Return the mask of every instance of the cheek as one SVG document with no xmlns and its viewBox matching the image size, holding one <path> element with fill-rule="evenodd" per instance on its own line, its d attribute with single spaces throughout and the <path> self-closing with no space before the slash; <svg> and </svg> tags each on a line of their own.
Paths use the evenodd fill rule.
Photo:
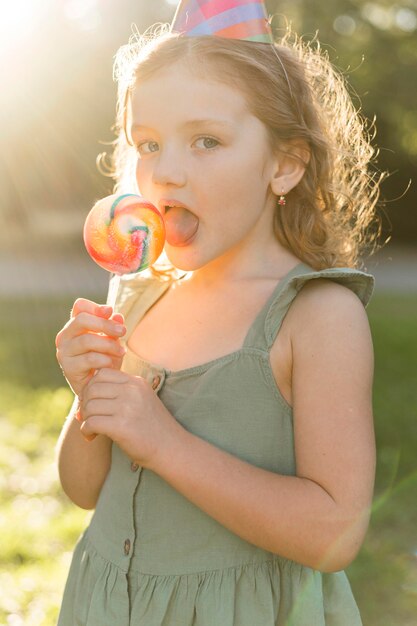
<svg viewBox="0 0 417 626">
<path fill-rule="evenodd" d="M 236 156 L 232 159 L 217 159 L 214 167 L 210 162 L 206 168 L 200 166 L 195 175 L 199 177 L 201 188 L 207 196 L 212 198 L 217 204 L 219 211 L 224 210 L 225 206 L 241 195 L 241 188 L 247 176 L 246 168 L 242 164 Z"/>
<path fill-rule="evenodd" d="M 215 178 L 207 188 L 208 192 L 211 196 L 213 200 L 216 212 L 224 216 L 227 221 L 238 218 L 242 218 L 248 213 L 252 213 L 260 203 L 263 204 L 263 195 L 268 184 L 261 180 L 258 173 L 255 173 L 254 168 L 236 167 L 228 170 L 224 169 L 220 169 Z"/>
<path fill-rule="evenodd" d="M 141 193 L 146 194 L 148 187 L 149 189 L 149 184 L 151 180 L 151 172 L 148 164 L 144 161 L 138 158 L 136 164 L 135 172 L 136 180 L 139 189 L 140 189 Z"/>
<path fill-rule="evenodd" d="M 135 170 L 135 173 L 136 181 L 139 187 L 140 187 L 140 183 L 142 182 L 141 172 L 141 168 L 140 161 L 141 160 L 137 159 Z"/>
<path fill-rule="evenodd" d="M 136 177 L 139 181 L 141 178 L 142 173 L 143 171 L 143 163 L 138 157 L 136 160 L 136 166 L 135 170 L 136 174 Z"/>
</svg>

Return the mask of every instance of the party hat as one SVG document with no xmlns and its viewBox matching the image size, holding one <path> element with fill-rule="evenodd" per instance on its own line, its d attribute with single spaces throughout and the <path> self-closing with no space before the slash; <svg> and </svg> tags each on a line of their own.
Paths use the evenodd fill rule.
<svg viewBox="0 0 417 626">
<path fill-rule="evenodd" d="M 171 27 L 172 31 L 179 32 L 187 36 L 213 35 L 227 38 L 269 43 L 273 43 L 272 34 L 264 2 L 251 0 L 181 0 L 178 7 Z"/>
</svg>

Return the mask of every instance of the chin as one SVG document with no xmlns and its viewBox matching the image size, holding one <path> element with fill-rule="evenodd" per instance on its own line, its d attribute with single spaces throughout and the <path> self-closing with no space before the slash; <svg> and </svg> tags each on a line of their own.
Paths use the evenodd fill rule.
<svg viewBox="0 0 417 626">
<path fill-rule="evenodd" d="M 208 263 L 211 259 L 202 259 L 195 249 L 193 250 L 191 245 L 181 247 L 177 246 L 171 246 L 166 243 L 165 252 L 166 256 L 171 264 L 181 271 L 193 271 L 199 269 Z"/>
</svg>

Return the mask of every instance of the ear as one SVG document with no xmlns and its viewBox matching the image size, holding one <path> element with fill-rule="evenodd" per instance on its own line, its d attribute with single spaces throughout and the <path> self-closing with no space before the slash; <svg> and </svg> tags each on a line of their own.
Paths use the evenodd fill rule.
<svg viewBox="0 0 417 626">
<path fill-rule="evenodd" d="M 271 179 L 271 189 L 277 195 L 286 195 L 299 183 L 303 176 L 306 168 L 310 159 L 310 151 L 307 143 L 301 140 L 298 140 L 282 145 L 276 155 L 275 167 Z"/>
</svg>

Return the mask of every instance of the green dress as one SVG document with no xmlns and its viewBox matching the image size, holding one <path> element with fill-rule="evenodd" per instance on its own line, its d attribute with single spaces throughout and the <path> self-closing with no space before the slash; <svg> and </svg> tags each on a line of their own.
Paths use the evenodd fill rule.
<svg viewBox="0 0 417 626">
<path fill-rule="evenodd" d="M 113 443 L 111 468 L 102 489 L 92 520 L 76 546 L 64 594 L 58 626 L 361 626 L 360 615 L 344 572 L 322 573 L 246 542 L 212 518 L 184 497 L 156 474 L 134 463 Z M 284 475 L 296 475 L 292 411 L 277 387 L 269 361 L 269 352 L 288 308 L 303 285 L 314 278 L 327 278 L 352 289 L 366 307 L 373 289 L 373 277 L 357 270 L 334 268 L 316 272 L 306 265 L 298 264 L 279 283 L 251 326 L 242 347 L 234 352 L 201 365 L 177 371 L 171 371 L 143 360 L 129 350 L 125 357 L 122 369 L 148 379 L 166 407 L 187 430 L 253 465 Z M 173 282 L 139 276 L 122 280 L 118 295 L 118 309 L 125 314 L 128 331 L 125 342 L 139 320 Z"/>
</svg>

